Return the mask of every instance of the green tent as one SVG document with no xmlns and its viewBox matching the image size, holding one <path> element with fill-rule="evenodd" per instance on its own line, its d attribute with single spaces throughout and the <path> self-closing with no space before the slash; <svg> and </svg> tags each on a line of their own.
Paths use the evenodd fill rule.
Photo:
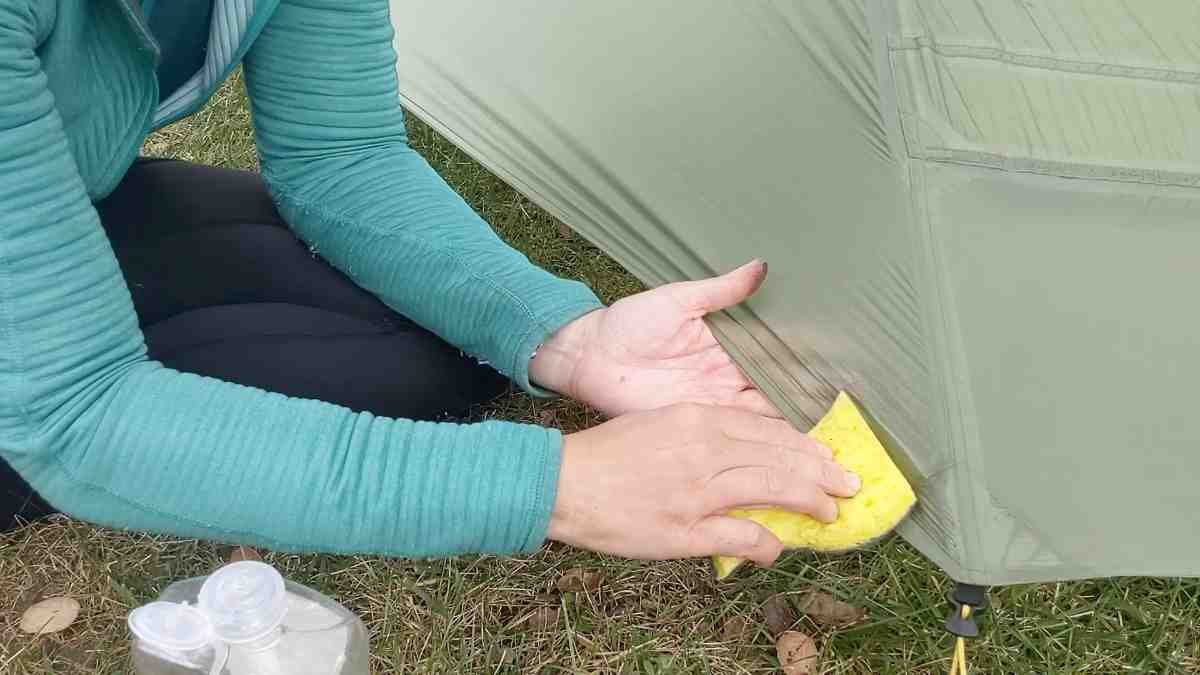
<svg viewBox="0 0 1200 675">
<path fill-rule="evenodd" d="M 725 343 L 752 376 L 802 429 L 821 416 L 839 389 L 849 391 L 869 414 L 921 500 L 900 533 L 959 582 L 989 585 L 1131 575 L 1193 576 L 1200 572 L 1200 393 L 1200 314 L 1195 298 L 1200 238 L 1200 4 L 1168 0 L 608 0 L 601 2 L 394 0 L 400 85 L 408 108 L 650 284 L 714 275 L 758 255 L 770 261 L 771 279 L 751 302 L 713 321 Z"/>
</svg>

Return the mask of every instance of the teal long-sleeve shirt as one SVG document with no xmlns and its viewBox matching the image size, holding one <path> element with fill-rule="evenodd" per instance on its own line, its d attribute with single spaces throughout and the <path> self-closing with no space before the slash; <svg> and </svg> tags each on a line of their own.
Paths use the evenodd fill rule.
<svg viewBox="0 0 1200 675">
<path fill-rule="evenodd" d="M 497 421 L 466 425 L 383 418 L 176 371 L 148 359 L 129 294 L 92 202 L 114 187 L 161 111 L 154 73 L 156 56 L 126 3 L 109 0 L 0 0 L 0 454 L 56 508 L 98 524 L 294 550 L 435 556 L 472 552 L 512 553 L 531 550 L 543 542 L 556 487 L 562 436 L 552 429 Z M 526 371 L 533 349 L 557 328 L 601 304 L 585 286 L 549 275 L 505 245 L 407 144 L 397 89 L 387 0 L 285 0 L 279 1 L 217 0 L 213 22 L 241 26 L 242 45 L 225 45 L 244 65 L 264 177 L 286 222 L 321 255 L 393 307 L 538 394 Z"/>
</svg>

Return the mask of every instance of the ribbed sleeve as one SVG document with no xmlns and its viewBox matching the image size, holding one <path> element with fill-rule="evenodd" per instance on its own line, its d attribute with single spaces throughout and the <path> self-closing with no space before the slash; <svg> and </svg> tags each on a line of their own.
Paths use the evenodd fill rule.
<svg viewBox="0 0 1200 675">
<path fill-rule="evenodd" d="M 128 291 L 70 153 L 63 127 L 34 48 L 41 25 L 29 0 L 0 0 L 0 307 L 0 453 L 53 505 L 78 517 L 109 526 L 258 544 L 281 550 L 350 552 L 427 556 L 472 552 L 509 553 L 533 549 L 542 542 L 554 497 L 561 439 L 556 431 L 505 422 L 457 425 L 377 418 L 320 402 L 296 399 L 171 370 L 148 360 Z M 330 244 L 352 252 L 385 245 L 365 229 L 332 240 Z M 148 71 L 112 69 L 111 77 L 149 77 Z M 330 29 L 351 44 L 362 38 L 336 25 Z"/>
<path fill-rule="evenodd" d="M 315 250 L 390 305 L 478 359 L 488 362 L 528 391 L 542 394 L 528 381 L 528 363 L 537 345 L 565 323 L 601 305 L 584 284 L 560 279 L 532 265 L 523 255 L 504 244 L 407 143 L 403 115 L 399 102 L 388 0 L 283 0 L 246 58 L 246 75 L 263 172 L 285 219 Z"/>
</svg>

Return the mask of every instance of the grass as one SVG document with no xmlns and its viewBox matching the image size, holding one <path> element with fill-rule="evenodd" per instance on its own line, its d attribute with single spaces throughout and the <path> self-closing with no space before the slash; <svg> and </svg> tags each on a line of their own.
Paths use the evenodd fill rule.
<svg viewBox="0 0 1200 675">
<path fill-rule="evenodd" d="M 514 559 L 476 557 L 429 562 L 360 557 L 266 554 L 288 577 L 330 594 L 361 615 L 371 631 L 374 673 L 778 673 L 761 608 L 767 596 L 822 589 L 868 610 L 867 620 L 850 628 L 829 630 L 802 617 L 796 627 L 817 637 L 826 673 L 946 673 L 952 642 L 941 630 L 947 580 L 910 547 L 894 538 L 869 551 L 831 559 L 802 554 L 789 555 L 773 570 L 744 569 L 732 581 L 715 584 L 706 561 L 637 564 L 552 545 L 535 555 Z M 222 562 L 229 549 L 215 544 L 115 532 L 56 517 L 0 537 L 0 674 L 128 673 L 125 614 L 132 606 L 151 600 L 171 581 L 209 572 Z M 1131 579 L 1013 587 L 995 591 L 982 638 L 969 645 L 974 673 L 1200 673 L 1200 581 L 1166 579 Z M 412 143 L 509 242 L 555 273 L 587 281 L 607 301 L 641 289 L 636 279 L 428 129 L 410 117 Z M 237 79 L 197 115 L 157 134 L 146 143 L 147 153 L 241 168 L 256 167 L 244 94 Z M 539 422 L 573 430 L 596 423 L 596 414 L 567 402 L 542 403 L 514 394 L 478 414 Z M 72 594 L 84 605 L 80 620 L 61 634 L 34 637 L 17 633 L 19 613 L 36 599 L 57 594 Z M 600 570 L 606 580 L 598 592 L 555 593 L 556 578 L 573 566 Z"/>
</svg>

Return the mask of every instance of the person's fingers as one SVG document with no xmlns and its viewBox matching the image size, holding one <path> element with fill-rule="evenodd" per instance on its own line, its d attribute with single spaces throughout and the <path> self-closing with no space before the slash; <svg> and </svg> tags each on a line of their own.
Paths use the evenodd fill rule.
<svg viewBox="0 0 1200 675">
<path fill-rule="evenodd" d="M 767 271 L 767 263 L 755 260 L 725 274 L 703 280 L 678 282 L 663 287 L 689 311 L 698 315 L 703 315 L 733 306 L 743 301 L 759 289 L 765 279 Z"/>
<path fill-rule="evenodd" d="M 740 371 L 726 350 L 711 334 L 705 325 L 706 332 L 703 335 L 702 339 L 704 359 L 703 367 L 712 371 L 720 371 L 731 368 L 744 378 Z"/>
<path fill-rule="evenodd" d="M 749 559 L 761 566 L 769 566 L 775 562 L 784 549 L 779 539 L 763 526 L 749 520 L 724 516 L 711 516 L 696 523 L 692 528 L 690 548 L 696 556 L 721 555 Z"/>
<path fill-rule="evenodd" d="M 808 465 L 797 471 L 776 465 L 750 465 L 729 469 L 713 477 L 704 487 L 704 504 L 711 513 L 722 513 L 739 508 L 772 507 L 809 515 L 828 524 L 837 520 L 838 508 L 832 495 L 846 491 L 840 485 L 835 492 L 826 486 L 826 461 L 808 457 Z"/>
<path fill-rule="evenodd" d="M 833 453 L 829 448 L 812 437 L 797 430 L 792 424 L 776 415 L 766 415 L 752 411 L 730 409 L 719 415 L 719 427 L 724 435 L 730 439 L 788 448 L 810 455 L 826 458 L 832 457 Z"/>
<path fill-rule="evenodd" d="M 831 459 L 819 461 L 819 476 L 818 483 L 827 494 L 837 497 L 848 498 L 855 496 L 862 487 L 861 478 L 856 474 L 846 469 L 835 461 Z"/>
<path fill-rule="evenodd" d="M 716 404 L 727 404 L 729 398 L 741 390 L 753 388 L 753 385 L 737 367 L 731 363 L 726 363 L 696 374 L 695 380 L 690 384 L 695 390 L 708 393 L 713 396 L 720 396 L 725 398 L 712 400 Z"/>
<path fill-rule="evenodd" d="M 717 387 L 719 391 L 732 392 L 726 399 L 713 401 L 717 405 L 731 406 L 756 414 L 780 419 L 782 415 L 778 410 L 755 386 L 753 382 L 732 359 L 720 344 L 716 342 L 704 350 L 704 366 L 712 374 L 706 378 L 706 384 Z"/>
<path fill-rule="evenodd" d="M 734 395 L 731 405 L 739 409 L 758 415 L 774 419 L 782 419 L 782 415 L 766 396 L 756 389 L 744 389 Z"/>
</svg>

